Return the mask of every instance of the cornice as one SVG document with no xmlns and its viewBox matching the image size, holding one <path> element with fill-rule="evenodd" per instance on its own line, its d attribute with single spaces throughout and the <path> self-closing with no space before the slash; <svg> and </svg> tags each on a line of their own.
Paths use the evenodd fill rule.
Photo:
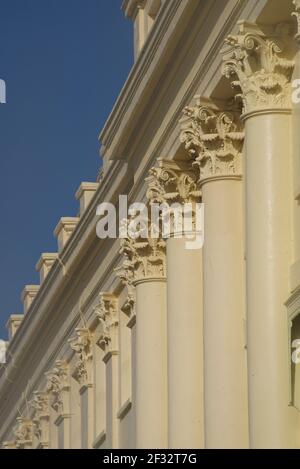
<svg viewBox="0 0 300 469">
<path fill-rule="evenodd" d="M 136 126 L 141 127 L 141 117 L 143 122 L 148 114 L 147 108 L 150 90 L 154 90 L 158 82 L 164 83 L 166 73 L 170 74 L 170 70 L 166 70 L 166 64 L 172 56 L 175 71 L 179 55 L 183 24 L 195 17 L 194 10 L 200 5 L 193 0 L 181 0 L 183 1 L 166 2 L 162 5 L 160 13 L 150 33 L 147 41 L 140 56 L 135 64 L 99 137 L 102 144 L 102 155 L 108 159 L 127 159 L 127 145 L 133 135 L 137 134 L 134 130 Z M 166 136 L 176 125 L 182 109 L 197 92 L 197 88 L 214 60 L 221 64 L 219 53 L 222 47 L 224 39 L 233 29 L 242 12 L 246 18 L 253 14 L 256 20 L 257 15 L 264 7 L 268 0 L 253 0 L 250 6 L 248 0 L 232 1 L 232 10 L 223 23 L 222 28 L 209 52 L 196 72 L 172 119 L 165 127 L 162 139 L 165 143 Z M 197 19 L 205 24 L 207 15 L 219 4 L 219 0 L 210 0 L 201 4 L 201 13 L 197 12 Z M 156 158 L 161 155 L 157 154 Z"/>
<path fill-rule="evenodd" d="M 101 153 L 103 157 L 110 158 L 122 158 L 123 155 L 115 155 L 114 143 L 121 131 L 129 125 L 128 121 L 128 117 L 135 114 L 132 109 L 129 113 L 129 108 L 133 105 L 134 109 L 142 101 L 142 89 L 145 93 L 151 85 L 151 79 L 158 68 L 165 64 L 161 62 L 161 58 L 166 52 L 168 47 L 170 47 L 169 40 L 175 36 L 175 26 L 172 22 L 178 12 L 177 22 L 181 22 L 183 12 L 189 9 L 194 9 L 195 5 L 194 0 L 174 0 L 164 2 L 161 8 L 160 14 L 153 26 L 141 53 L 136 61 L 109 117 L 99 137 L 102 144 Z M 151 76 L 145 84 L 144 79 L 151 70 Z"/>
</svg>

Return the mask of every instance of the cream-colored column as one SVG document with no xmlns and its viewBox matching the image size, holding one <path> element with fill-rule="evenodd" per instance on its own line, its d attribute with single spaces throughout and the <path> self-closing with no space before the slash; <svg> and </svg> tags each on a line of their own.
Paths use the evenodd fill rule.
<svg viewBox="0 0 300 469">
<path fill-rule="evenodd" d="M 134 283 L 136 290 L 136 352 L 135 375 L 136 419 L 136 448 L 141 449 L 148 448 L 153 449 L 168 448 L 167 421 L 167 328 L 166 305 L 166 283 L 165 244 L 161 239 L 134 240 L 130 238 L 122 240 L 121 253 L 125 255 L 127 265 L 131 264 L 134 275 Z"/>
<path fill-rule="evenodd" d="M 72 349 L 76 354 L 77 359 L 73 370 L 72 371 L 72 375 L 79 385 L 81 421 L 81 449 L 91 449 L 94 439 L 94 410 L 93 375 L 93 366 L 92 343 L 91 332 L 86 328 L 75 328 L 76 336 L 68 341 Z"/>
<path fill-rule="evenodd" d="M 112 293 L 101 293 L 99 305 L 95 308 L 95 312 L 102 326 L 102 332 L 99 339 L 98 344 L 104 351 L 103 361 L 106 363 L 106 400 L 107 404 L 106 415 L 106 433 L 108 440 L 108 446 L 114 449 L 119 449 L 119 422 L 118 418 L 119 404 L 119 333 L 118 329 L 119 325 L 119 315 L 117 298 Z"/>
<path fill-rule="evenodd" d="M 170 229 L 170 237 L 166 240 L 167 264 L 167 308 L 168 318 L 167 322 L 168 342 L 168 420 L 169 448 L 173 449 L 184 448 L 204 448 L 203 373 L 203 302 L 202 279 L 202 246 L 197 247 L 190 237 L 184 237 L 184 227 L 177 226 L 182 233 L 177 233 L 174 226 Z M 197 179 L 190 163 L 176 162 L 159 159 L 158 166 L 150 169 L 148 197 L 152 207 L 154 203 L 165 204 L 176 203 L 178 208 L 177 214 L 182 213 L 189 203 L 192 208 L 200 199 L 200 193 L 197 187 Z M 175 221 L 175 213 L 172 214 L 172 206 L 169 205 L 170 209 L 169 218 L 171 214 Z"/>
<path fill-rule="evenodd" d="M 247 310 L 250 436 L 251 448 L 286 448 L 295 446 L 295 436 L 293 416 L 293 409 L 289 408 L 289 374 L 290 358 L 288 354 L 287 312 L 284 304 L 290 293 L 289 271 L 291 258 L 292 222 L 291 126 L 291 81 L 294 65 L 291 47 L 292 39 L 289 35 L 289 25 L 280 25 L 269 30 L 267 37 L 255 24 L 241 23 L 238 36 L 230 36 L 227 40 L 228 50 L 224 52 L 224 73 L 241 92 L 244 106 L 246 177 L 246 240 Z"/>
<path fill-rule="evenodd" d="M 200 170 L 200 182 L 205 213 L 204 231 L 205 238 L 203 250 L 204 316 L 204 375 L 205 415 L 205 443 L 207 448 L 245 448 L 249 446 L 247 404 L 247 369 L 244 330 L 245 324 L 243 220 L 243 201 L 241 155 L 244 137 L 238 113 L 221 111 L 208 104 L 203 104 L 198 97 L 195 106 L 184 109 L 186 120 L 183 126 L 181 138 L 191 155 L 195 157 Z"/>
</svg>

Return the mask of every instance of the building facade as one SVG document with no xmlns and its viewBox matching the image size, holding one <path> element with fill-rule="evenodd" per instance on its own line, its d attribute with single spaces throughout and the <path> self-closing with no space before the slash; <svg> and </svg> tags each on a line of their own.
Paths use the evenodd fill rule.
<svg viewBox="0 0 300 469">
<path fill-rule="evenodd" d="M 134 22 L 135 64 L 100 136 L 103 167 L 95 182 L 81 184 L 76 195 L 80 206 L 78 218 L 62 217 L 55 230 L 59 252 L 42 254 L 36 267 L 40 275 L 40 286 L 25 286 L 22 296 L 25 312 L 9 316 L 8 324 L 7 362 L 0 370 L 0 442 L 3 448 L 35 449 L 80 448 L 102 449 L 153 448 L 300 448 L 300 375 L 297 350 L 300 343 L 300 112 L 300 0 L 124 0 L 123 11 Z M 129 203 L 144 202 L 150 210 L 153 203 L 204 204 L 204 246 L 200 249 L 186 249 L 186 238 L 179 238 L 173 230 L 168 237 L 141 239 L 100 239 L 97 235 L 97 207 L 104 202 L 119 208 L 120 195 L 127 195 Z"/>
</svg>

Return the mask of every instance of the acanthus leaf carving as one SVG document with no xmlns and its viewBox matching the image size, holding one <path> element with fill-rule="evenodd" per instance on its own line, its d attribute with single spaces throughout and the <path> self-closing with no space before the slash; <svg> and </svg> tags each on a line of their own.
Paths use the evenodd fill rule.
<svg viewBox="0 0 300 469">
<path fill-rule="evenodd" d="M 34 411 L 34 415 L 32 420 L 33 426 L 33 432 L 39 442 L 43 444 L 43 446 L 48 445 L 49 441 L 49 420 L 50 416 L 49 401 L 49 395 L 45 392 L 39 392 L 35 391 L 33 395 L 33 399 L 29 402 Z"/>
<path fill-rule="evenodd" d="M 197 202 L 201 197 L 201 191 L 199 187 L 197 175 L 190 162 L 176 162 L 159 158 L 158 161 L 158 165 L 150 169 L 149 176 L 145 179 L 148 184 L 147 197 L 150 203 L 166 204 L 175 203 L 185 204 Z"/>
<path fill-rule="evenodd" d="M 47 386 L 46 390 L 50 397 L 51 406 L 58 414 L 63 415 L 64 413 L 68 413 L 68 409 L 65 404 L 65 395 L 69 390 L 69 368 L 67 362 L 62 360 L 57 360 L 54 368 L 50 371 L 46 373 L 47 382 Z"/>
<path fill-rule="evenodd" d="M 21 417 L 17 417 L 17 424 L 13 431 L 15 438 L 15 445 L 17 449 L 23 449 L 31 447 L 33 442 L 33 424 L 31 420 L 26 418 Z"/>
<path fill-rule="evenodd" d="M 180 121 L 182 125 L 180 139 L 184 145 L 190 156 L 194 161 L 194 165 L 199 167 L 200 175 L 200 185 L 209 179 L 214 178 L 241 177 L 242 170 L 241 165 L 241 158 L 244 139 L 244 133 L 239 113 L 236 110 L 232 111 L 221 111 L 211 104 L 202 104 L 200 97 L 196 96 L 196 101 L 194 106 L 186 107 L 183 112 L 183 117 Z"/>
<path fill-rule="evenodd" d="M 121 245 L 120 254 L 124 256 L 126 265 L 132 277 L 132 284 L 134 285 L 139 281 L 149 279 L 162 278 L 166 278 L 166 243 L 160 236 L 153 237 L 152 228 L 150 224 L 149 227 L 148 238 L 139 238 L 135 239 L 129 236 L 129 237 L 121 239 Z"/>
<path fill-rule="evenodd" d="M 286 109 L 291 107 L 291 80 L 295 64 L 293 58 L 294 53 L 291 32 L 291 25 L 286 23 L 277 25 L 265 34 L 256 24 L 240 21 L 239 26 L 239 33 L 235 36 L 230 34 L 225 41 L 226 48 L 222 51 L 223 57 L 223 73 L 231 82 L 232 86 L 237 92 L 237 96 L 242 98 L 245 113 L 272 108 Z"/>
<path fill-rule="evenodd" d="M 300 41 L 300 0 L 293 0 L 293 2 L 292 2 L 295 8 L 295 10 L 296 11 L 292 12 L 292 16 L 296 17 L 297 23 L 297 33 L 295 37 L 297 41 Z"/>
<path fill-rule="evenodd" d="M 101 334 L 99 339 L 98 344 L 102 349 L 105 353 L 105 355 L 118 352 L 118 327 L 119 323 L 118 310 L 118 305 L 116 297 L 109 293 L 105 293 L 100 293 L 99 302 L 95 309 L 95 313 L 102 327 Z"/>
<path fill-rule="evenodd" d="M 77 359 L 72 375 L 79 383 L 82 386 L 90 384 L 91 380 L 91 364 L 93 356 L 92 355 L 92 347 L 91 336 L 90 331 L 86 328 L 75 328 L 76 336 L 69 340 L 70 347 L 77 354 Z"/>
</svg>

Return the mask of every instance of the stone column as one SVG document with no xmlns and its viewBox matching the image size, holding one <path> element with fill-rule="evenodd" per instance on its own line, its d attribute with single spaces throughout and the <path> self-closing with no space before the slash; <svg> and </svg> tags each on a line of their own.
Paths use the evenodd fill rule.
<svg viewBox="0 0 300 469">
<path fill-rule="evenodd" d="M 291 152 L 291 82 L 294 66 L 292 44 L 289 25 L 278 25 L 263 32 L 257 25 L 241 22 L 238 36 L 229 36 L 226 42 L 228 49 L 224 51 L 224 73 L 243 100 L 245 128 L 246 190 L 246 236 L 247 312 L 249 392 L 250 438 L 251 448 L 277 448 L 296 447 L 295 432 L 292 416 L 293 409 L 289 408 L 289 373 L 290 359 L 288 349 L 287 312 L 284 304 L 290 293 L 289 271 L 291 259 L 292 229 Z"/>
<path fill-rule="evenodd" d="M 119 324 L 119 320 L 118 303 L 116 297 L 110 293 L 101 292 L 100 295 L 100 301 L 98 306 L 96 307 L 95 312 L 102 326 L 102 330 L 98 342 L 99 347 L 104 351 L 103 361 L 106 363 L 106 391 L 107 389 L 106 400 L 107 405 L 106 416 L 107 421 L 106 428 L 106 436 L 112 441 L 108 441 L 108 446 L 116 450 L 119 446 L 119 422 L 118 418 L 119 404 L 119 334 L 118 330 Z"/>
<path fill-rule="evenodd" d="M 221 111 L 209 103 L 202 104 L 201 100 L 197 98 L 195 107 L 185 108 L 181 138 L 200 171 L 200 183 L 205 213 L 205 239 L 203 251 L 204 257 L 204 348 L 205 440 L 207 448 L 244 448 L 248 446 L 247 388 L 247 375 L 244 333 L 244 319 L 245 315 L 244 292 L 243 199 L 241 157 L 244 136 L 237 112 Z"/>
<path fill-rule="evenodd" d="M 184 237 L 184 225 L 182 232 L 178 234 L 174 226 L 170 229 L 170 236 L 166 242 L 167 264 L 167 307 L 168 319 L 167 323 L 168 341 L 168 420 L 169 448 L 204 448 L 203 373 L 203 302 L 202 279 L 202 249 L 189 249 L 190 237 Z M 166 205 L 170 210 L 170 216 L 175 214 L 172 210 L 172 204 L 177 204 L 178 209 L 184 211 L 188 203 L 193 211 L 196 202 L 200 202 L 200 192 L 197 186 L 197 178 L 190 162 L 176 162 L 159 159 L 158 166 L 150 169 L 148 198 L 152 207 L 154 203 Z"/>
<path fill-rule="evenodd" d="M 79 385 L 79 390 L 81 401 L 81 422 L 85 423 L 85 428 L 81 428 L 81 445 L 82 449 L 92 449 L 92 445 L 94 440 L 94 404 L 93 381 L 93 366 L 92 343 L 91 332 L 86 328 L 75 328 L 76 336 L 68 341 L 72 349 L 76 354 L 77 358 L 74 368 L 72 371 L 72 375 Z"/>
<path fill-rule="evenodd" d="M 129 238 L 122 240 L 121 252 L 131 265 L 136 291 L 136 355 L 135 372 L 136 378 L 135 386 L 136 408 L 136 448 L 141 449 L 147 448 L 156 449 L 168 447 L 167 423 L 167 329 L 166 306 L 166 277 L 165 244 L 161 239 L 140 239 L 136 240 Z"/>
</svg>

